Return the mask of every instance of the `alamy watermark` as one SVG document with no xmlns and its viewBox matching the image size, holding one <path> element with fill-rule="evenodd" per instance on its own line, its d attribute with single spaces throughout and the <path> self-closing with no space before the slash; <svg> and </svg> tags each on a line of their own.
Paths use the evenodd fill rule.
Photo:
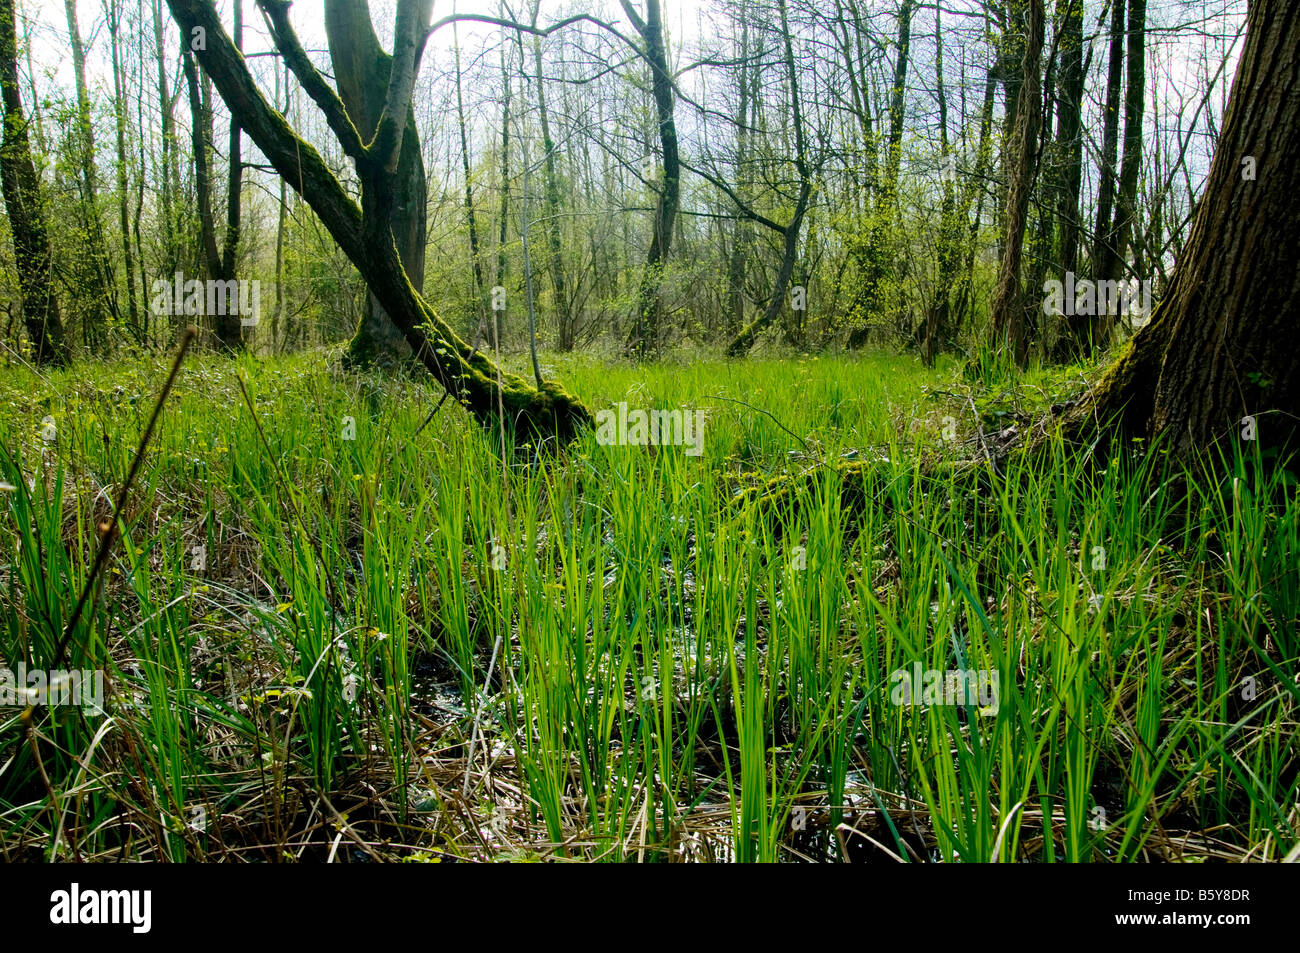
<svg viewBox="0 0 1300 953">
<path fill-rule="evenodd" d="M 104 676 L 101 670 L 58 670 L 28 669 L 25 663 L 19 663 L 15 669 L 0 668 L 0 707 L 24 707 L 30 705 L 88 707 L 102 710 L 104 701 Z"/>
<path fill-rule="evenodd" d="M 57 890 L 51 893 L 50 923 L 57 925 L 129 925 L 136 934 L 150 933 L 151 928 L 152 891 L 147 889 L 120 890 L 81 888 L 79 883 L 73 882 L 68 890 Z"/>
<path fill-rule="evenodd" d="M 182 272 L 177 271 L 172 282 L 160 277 L 151 284 L 151 312 L 157 316 L 238 315 L 242 327 L 252 327 L 258 324 L 260 313 L 260 281 L 256 279 L 201 280 L 193 279 L 186 280 Z"/>
<path fill-rule="evenodd" d="M 704 411 L 682 409 L 645 411 L 638 409 L 629 410 L 626 402 L 618 402 L 617 410 L 605 409 L 596 412 L 596 439 L 600 445 L 683 446 L 688 456 L 699 456 L 703 450 Z"/>
<path fill-rule="evenodd" d="M 1067 316 L 1122 315 L 1143 321 L 1151 316 L 1151 284 L 1149 280 L 1077 280 L 1073 272 L 1066 272 L 1064 282 L 1049 278 L 1043 285 L 1044 296 L 1043 313 Z"/>
<path fill-rule="evenodd" d="M 897 706 L 940 705 L 978 705 L 982 715 L 996 715 L 999 705 L 999 672 L 991 669 L 941 670 L 924 668 L 919 660 L 909 669 L 899 669 L 891 673 L 891 703 Z"/>
</svg>

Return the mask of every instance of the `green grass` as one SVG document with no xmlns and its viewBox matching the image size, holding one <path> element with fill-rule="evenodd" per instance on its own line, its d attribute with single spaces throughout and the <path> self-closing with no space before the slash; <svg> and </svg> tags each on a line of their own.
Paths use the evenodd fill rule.
<svg viewBox="0 0 1300 953">
<path fill-rule="evenodd" d="M 0 843 L 3 859 L 452 859 L 1040 861 L 1282 859 L 1300 843 L 1296 734 L 1300 526 L 1294 479 L 1245 443 L 1215 469 L 1184 473 L 1159 452 L 1120 448 L 1103 471 L 1058 444 L 1010 461 L 1001 475 L 941 466 L 946 458 L 979 458 L 982 432 L 1021 422 L 1079 385 L 1079 369 L 973 391 L 950 366 L 928 373 L 913 358 L 877 355 L 731 363 L 692 357 L 641 368 L 554 357 L 555 374 L 591 407 L 696 408 L 708 411 L 701 456 L 673 447 L 600 446 L 590 433 L 556 457 L 501 446 L 450 402 L 421 430 L 438 396 L 417 381 L 341 376 L 323 354 L 270 361 L 191 359 L 165 411 L 121 523 L 123 537 L 62 667 L 106 669 L 111 687 L 107 716 L 70 708 L 0 709 Z M 0 659 L 48 668 L 167 368 L 161 363 L 78 368 L 46 378 L 7 368 L 0 385 L 0 536 Z M 893 705 L 890 673 L 922 667 L 997 672 L 997 711 L 964 704 Z M 774 506 L 740 506 L 740 493 L 786 473 L 800 476 Z M 54 417 L 57 439 L 41 438 L 44 416 Z"/>
</svg>

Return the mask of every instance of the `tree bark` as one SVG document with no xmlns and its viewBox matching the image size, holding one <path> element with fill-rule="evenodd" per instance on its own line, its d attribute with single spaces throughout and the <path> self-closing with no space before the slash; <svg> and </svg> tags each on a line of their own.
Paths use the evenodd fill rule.
<svg viewBox="0 0 1300 953">
<path fill-rule="evenodd" d="M 1300 307 L 1300 99 L 1294 92 L 1300 85 L 1300 0 L 1258 0 L 1248 8 L 1246 38 L 1204 192 L 1197 205 L 1189 237 L 1151 322 L 1137 333 L 1099 384 L 1068 413 L 1067 430 L 1076 432 L 1110 420 L 1122 435 L 1161 439 L 1177 455 L 1206 449 L 1225 437 L 1244 435 L 1243 417 L 1254 416 L 1258 440 L 1275 446 L 1294 440 L 1300 415 L 1300 367 L 1292 353 Z M 1253 157 L 1257 165 L 1255 179 L 1243 178 L 1243 159 Z"/>
<path fill-rule="evenodd" d="M 736 116 L 735 193 L 745 201 L 749 190 L 749 143 L 751 74 L 757 72 L 749 62 L 750 53 L 748 11 L 743 4 L 739 13 L 741 24 L 741 33 L 737 51 L 739 69 L 737 85 L 738 105 Z M 737 218 L 731 231 L 726 270 L 727 289 L 726 293 L 727 307 L 723 322 L 725 332 L 733 336 L 745 325 L 745 290 L 746 260 L 753 242 L 752 226 L 746 216 Z"/>
<path fill-rule="evenodd" d="M 153 19 L 154 51 L 157 73 L 156 79 L 161 115 L 161 129 L 160 196 L 162 208 L 164 237 L 163 275 L 173 274 L 180 266 L 180 253 L 176 237 L 177 225 L 175 217 L 173 195 L 179 179 L 176 154 L 177 150 L 173 107 L 175 103 L 168 84 L 165 45 L 165 24 L 161 0 L 153 0 Z"/>
<path fill-rule="evenodd" d="M 998 279 L 991 305 L 991 330 L 998 349 L 1005 349 L 1019 367 L 1027 361 L 1029 340 L 1025 327 L 1020 271 L 1026 221 L 1033 175 L 1033 164 L 1041 107 L 1039 64 L 1044 36 L 1044 10 L 1042 0 L 1027 0 L 1026 36 L 1012 155 L 1014 164 L 1010 170 L 1003 254 Z"/>
<path fill-rule="evenodd" d="M 51 282 L 51 251 L 37 176 L 33 165 L 18 82 L 15 4 L 12 0 L 0 0 L 0 86 L 4 107 L 4 133 L 0 151 L 0 180 L 13 238 L 24 322 L 35 362 L 39 365 L 65 365 L 69 357 L 58 305 Z"/>
<path fill-rule="evenodd" d="M 327 0 L 325 7 L 325 28 L 339 94 L 362 139 L 370 141 L 375 135 L 386 104 L 393 58 L 382 49 L 371 22 L 368 5 L 354 0 Z M 404 269 L 417 291 L 423 288 L 425 267 L 427 186 L 413 108 L 408 108 L 393 188 L 399 192 L 392 206 L 390 225 Z M 394 366 L 411 360 L 411 351 L 397 327 L 372 291 L 345 359 L 350 366 Z"/>
</svg>

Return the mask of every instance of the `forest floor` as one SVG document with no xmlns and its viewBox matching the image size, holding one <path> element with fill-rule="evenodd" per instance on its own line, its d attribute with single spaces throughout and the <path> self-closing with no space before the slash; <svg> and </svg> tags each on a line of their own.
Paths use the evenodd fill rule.
<svg viewBox="0 0 1300 953">
<path fill-rule="evenodd" d="M 421 381 L 340 374 L 335 352 L 271 360 L 191 357 L 160 417 L 100 586 L 62 656 L 57 649 L 169 365 L 165 358 L 40 375 L 15 367 L 0 374 L 0 665 L 106 671 L 106 708 L 0 707 L 0 859 L 446 860 L 469 859 L 988 861 L 1279 859 L 1299 853 L 1300 505 L 1293 476 L 1244 441 L 1212 468 L 1179 469 L 1157 448 L 1114 447 L 1106 467 L 1058 442 L 992 467 L 955 467 L 1081 388 L 1094 369 L 1074 368 L 978 385 L 952 363 L 928 372 L 912 357 L 873 354 L 730 362 L 690 354 L 642 367 L 553 355 L 542 363 L 592 409 L 703 411 L 696 446 L 607 442 L 591 432 L 557 455 L 507 448 L 459 409 Z M 744 505 L 773 476 L 802 475 L 773 506 Z"/>
</svg>

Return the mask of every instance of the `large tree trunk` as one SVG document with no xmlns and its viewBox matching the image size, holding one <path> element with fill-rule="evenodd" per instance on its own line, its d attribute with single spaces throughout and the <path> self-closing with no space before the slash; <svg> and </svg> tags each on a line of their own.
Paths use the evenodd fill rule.
<svg viewBox="0 0 1300 953">
<path fill-rule="evenodd" d="M 1134 336 L 1126 351 L 1094 390 L 1070 412 L 1069 430 L 1113 419 L 1123 434 L 1164 439 L 1175 453 L 1186 454 L 1250 430 L 1242 418 L 1253 415 L 1259 440 L 1275 445 L 1294 438 L 1300 415 L 1300 366 L 1293 354 L 1300 298 L 1300 99 L 1291 92 L 1300 87 L 1300 0 L 1256 0 L 1247 11 L 1248 30 L 1222 129 L 1203 194 L 1197 206 L 1189 237 L 1151 322 Z M 1257 176 L 1247 179 L 1243 159 L 1254 158 Z"/>
<path fill-rule="evenodd" d="M 1039 63 L 1044 37 L 1044 12 L 1042 0 L 1027 0 L 1026 33 L 1023 58 L 1023 70 L 1017 102 L 1017 114 L 1012 145 L 1012 166 L 1009 171 L 1004 246 L 998 281 L 991 304 L 991 327 L 995 343 L 1021 366 L 1027 361 L 1029 341 L 1025 326 L 1024 304 L 1020 279 L 1020 269 L 1026 221 L 1033 175 L 1033 163 L 1041 110 Z"/>
<path fill-rule="evenodd" d="M 325 27 L 339 95 L 363 140 L 368 141 L 373 137 L 385 105 L 392 59 L 382 48 L 372 26 L 368 5 L 354 0 L 327 0 L 325 7 Z M 413 108 L 409 110 L 394 186 L 398 193 L 392 205 L 390 225 L 404 269 L 417 291 L 422 291 L 425 267 L 427 186 Z M 352 366 L 392 366 L 411 360 L 411 351 L 397 327 L 372 291 L 345 360 Z"/>
<path fill-rule="evenodd" d="M 975 262 L 985 200 L 988 192 L 985 183 L 992 160 L 992 141 L 993 113 L 996 95 L 997 65 L 996 60 L 987 71 L 981 108 L 975 168 L 963 184 L 961 192 L 961 206 L 957 216 L 958 222 L 967 223 L 968 232 L 964 250 L 964 258 L 954 297 L 954 331 L 960 327 L 966 319 L 974 317 L 975 287 Z"/>
<path fill-rule="evenodd" d="M 191 148 L 194 171 L 196 213 L 200 228 L 200 258 L 206 277 L 215 279 L 221 276 L 221 258 L 217 243 L 212 202 L 211 142 L 212 134 L 212 118 L 208 97 L 204 97 L 198 68 L 189 49 L 182 42 L 182 66 L 186 81 L 191 115 Z"/>
<path fill-rule="evenodd" d="M 353 160 L 362 183 L 362 206 L 351 200 L 315 148 L 295 134 L 282 115 L 266 101 L 223 28 L 215 8 L 204 0 L 167 0 L 185 36 L 200 28 L 206 32 L 206 46 L 197 52 L 232 114 L 275 168 L 306 201 L 359 272 L 419 360 L 441 384 L 482 423 L 499 421 L 525 440 L 569 439 L 592 419 L 584 406 L 552 381 L 537 389 L 516 376 L 504 373 L 484 355 L 465 343 L 444 323 L 413 286 L 400 260 L 390 224 L 398 190 L 395 185 L 424 29 L 414 3 L 399 0 L 395 25 L 395 49 L 385 104 L 372 143 L 364 144 L 344 104 L 315 69 L 288 24 L 288 3 L 260 0 L 272 23 L 275 41 L 309 96 L 318 104 L 346 154 Z"/>
<path fill-rule="evenodd" d="M 228 135 L 227 194 L 226 223 L 220 260 L 215 262 L 214 277 L 223 281 L 236 279 L 241 228 L 242 172 L 242 133 L 237 119 L 232 115 Z M 222 347 L 231 350 L 243 349 L 242 316 L 235 313 L 235 309 L 224 309 L 214 319 L 214 332 Z M 242 50 L 243 17 L 242 0 L 233 0 L 233 41 L 237 50 Z"/>
<path fill-rule="evenodd" d="M 509 215 L 510 181 L 510 129 L 512 88 L 508 59 L 513 44 L 501 43 L 500 64 L 502 83 L 501 136 L 499 154 L 499 197 L 497 214 L 498 220 L 496 251 L 496 266 L 494 287 L 504 289 L 507 272 L 507 246 Z M 490 324 L 481 324 L 476 334 L 476 347 L 480 340 L 486 340 L 490 346 L 499 352 L 504 334 L 504 308 L 497 308 L 495 301 L 488 313 Z"/>
<path fill-rule="evenodd" d="M 40 194 L 39 183 L 32 160 L 18 83 L 17 66 L 16 20 L 13 0 L 0 0 L 0 90 L 3 94 L 4 114 L 3 142 L 0 146 L 0 180 L 13 238 L 24 322 L 31 345 L 34 361 L 38 364 L 59 365 L 68 363 L 68 352 L 58 307 L 51 281 L 51 251 Z"/>
</svg>

